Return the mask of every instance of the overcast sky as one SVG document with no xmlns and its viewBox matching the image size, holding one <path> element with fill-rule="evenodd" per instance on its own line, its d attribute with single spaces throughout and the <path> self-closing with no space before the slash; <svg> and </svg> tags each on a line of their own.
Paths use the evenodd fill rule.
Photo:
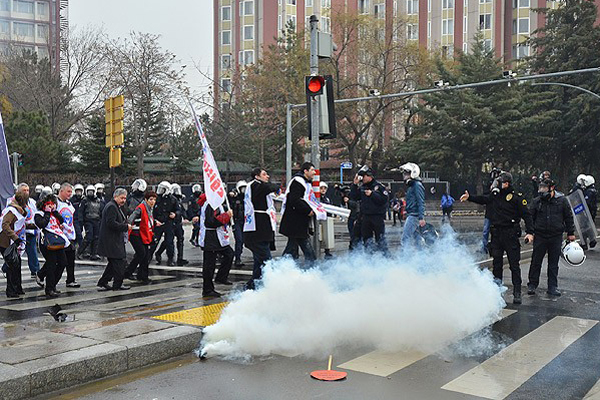
<svg viewBox="0 0 600 400">
<path fill-rule="evenodd" d="M 208 83 L 194 68 L 195 63 L 205 72 L 212 74 L 212 47 L 213 23 L 212 0 L 104 0 L 100 1 L 84 0 L 69 0 L 69 26 L 103 26 L 110 37 L 127 37 L 131 31 L 160 34 L 162 47 L 176 54 L 182 65 L 188 65 L 185 70 L 189 84 L 197 91 L 204 92 Z"/>
</svg>

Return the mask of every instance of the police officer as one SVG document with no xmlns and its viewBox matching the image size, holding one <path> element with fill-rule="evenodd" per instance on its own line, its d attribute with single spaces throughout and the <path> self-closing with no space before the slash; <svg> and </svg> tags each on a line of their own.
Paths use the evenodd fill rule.
<svg viewBox="0 0 600 400">
<path fill-rule="evenodd" d="M 502 172 L 497 179 L 497 183 L 490 194 L 481 196 L 470 195 L 467 190 L 461 197 L 461 202 L 470 201 L 479 204 L 483 204 L 493 207 L 490 215 L 491 231 L 491 254 L 493 258 L 493 275 L 497 284 L 502 286 L 503 270 L 503 256 L 506 251 L 512 276 L 513 290 L 513 304 L 521 304 L 521 287 L 522 283 L 520 265 L 520 245 L 519 238 L 521 233 L 520 222 L 522 218 L 525 222 L 526 230 L 525 242 L 533 242 L 533 223 L 531 215 L 527 207 L 527 201 L 520 193 L 516 193 L 512 185 L 512 175 L 507 172 Z"/>
<path fill-rule="evenodd" d="M 194 217 L 198 216 L 200 212 L 200 207 L 198 203 L 199 198 L 202 194 L 202 188 L 200 184 L 194 184 L 192 187 L 192 195 L 189 201 L 187 211 L 187 219 L 192 221 L 192 234 L 190 239 L 190 243 L 195 247 L 199 246 L 198 242 L 198 238 L 200 230 L 200 226 L 199 222 L 194 222 Z"/>
<path fill-rule="evenodd" d="M 100 224 L 103 206 L 101 201 L 96 195 L 96 191 L 94 185 L 89 185 L 86 189 L 86 196 L 81 202 L 79 207 L 78 216 L 80 225 L 84 227 L 85 231 L 85 237 L 82 244 L 77 251 L 77 256 L 80 260 L 89 245 L 90 247 L 90 260 L 94 261 L 100 259 L 97 255 L 97 248 L 99 236 Z"/>
<path fill-rule="evenodd" d="M 74 187 L 74 194 L 71 199 L 71 203 L 75 209 L 74 219 L 74 223 L 76 234 L 76 238 L 77 248 L 81 247 L 83 240 L 83 227 L 80 222 L 79 217 L 79 208 L 80 204 L 83 199 L 84 195 L 84 188 L 82 184 L 76 184 Z"/>
<path fill-rule="evenodd" d="M 570 242 L 575 240 L 575 229 L 573 215 L 567 198 L 563 196 L 556 197 L 555 184 L 550 178 L 540 182 L 538 194 L 530 206 L 534 227 L 533 253 L 529 272 L 528 295 L 534 295 L 538 285 L 544 256 L 548 253 L 548 285 L 547 294 L 554 296 L 562 295 L 558 288 L 558 264 L 561 251 L 563 232 L 567 231 L 567 238 Z"/>
<path fill-rule="evenodd" d="M 595 220 L 597 213 L 597 190 L 595 187 L 595 180 L 593 176 L 587 174 L 585 181 L 584 197 L 593 220 Z"/>
<path fill-rule="evenodd" d="M 183 216 L 186 211 L 184 207 L 185 196 L 183 195 L 180 184 L 173 183 L 171 187 L 172 195 L 176 200 L 180 211 L 177 216 L 173 221 L 174 235 L 177 245 L 177 265 L 182 266 L 186 265 L 190 262 L 183 258 L 184 237 L 183 222 Z M 164 250 L 165 241 L 158 250 L 157 253 L 160 256 Z"/>
<path fill-rule="evenodd" d="M 164 181 L 158 185 L 157 190 L 158 198 L 153 213 L 154 219 L 162 223 L 162 226 L 156 226 L 154 232 L 154 240 L 150 249 L 150 259 L 151 259 L 163 235 L 165 236 L 165 242 L 168 261 L 167 266 L 175 266 L 174 257 L 174 221 L 181 213 L 177 200 L 170 194 L 170 182 Z M 160 265 L 162 258 L 158 253 L 156 257 L 157 264 Z"/>
<path fill-rule="evenodd" d="M 236 188 L 228 194 L 231 207 L 232 207 L 234 223 L 233 229 L 235 240 L 235 250 L 234 254 L 235 260 L 235 266 L 238 267 L 244 266 L 241 260 L 241 256 L 243 251 L 243 228 L 245 215 L 244 206 L 244 201 L 245 191 L 248 184 L 245 180 L 241 180 L 236 183 Z"/>
<path fill-rule="evenodd" d="M 387 209 L 388 195 L 385 186 L 375 180 L 373 176 L 373 171 L 367 166 L 363 166 L 355 176 L 350 190 L 349 197 L 351 200 L 360 201 L 361 227 L 360 235 L 364 245 L 370 245 L 374 234 L 376 243 L 376 248 L 382 252 L 387 253 L 387 246 L 385 238 L 385 214 Z"/>
<path fill-rule="evenodd" d="M 128 216 L 132 214 L 135 210 L 145 199 L 145 192 L 147 188 L 147 182 L 143 179 L 136 179 L 132 184 L 132 188 L 131 192 L 128 196 L 126 203 L 126 208 Z"/>
<path fill-rule="evenodd" d="M 35 186 L 34 194 L 30 197 L 33 199 L 37 202 L 38 201 L 39 201 L 41 194 L 44 188 L 44 186 L 40 184 L 39 184 Z"/>
</svg>

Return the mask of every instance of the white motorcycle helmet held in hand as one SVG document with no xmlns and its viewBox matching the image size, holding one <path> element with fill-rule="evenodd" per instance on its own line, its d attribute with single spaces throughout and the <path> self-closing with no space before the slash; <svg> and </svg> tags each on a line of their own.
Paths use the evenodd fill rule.
<svg viewBox="0 0 600 400">
<path fill-rule="evenodd" d="M 586 258 L 584 251 L 580 245 L 575 241 L 571 242 L 566 240 L 562 247 L 562 251 L 561 252 L 564 259 L 569 265 L 574 266 L 581 266 L 585 262 Z"/>
</svg>

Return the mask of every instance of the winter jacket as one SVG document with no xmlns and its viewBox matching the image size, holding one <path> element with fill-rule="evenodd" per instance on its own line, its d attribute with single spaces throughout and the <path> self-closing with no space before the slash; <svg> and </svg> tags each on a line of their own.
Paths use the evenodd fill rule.
<svg viewBox="0 0 600 400">
<path fill-rule="evenodd" d="M 443 194 L 441 200 L 441 208 L 443 209 L 447 209 L 452 207 L 455 201 L 455 199 L 451 196 L 447 194 Z"/>
<path fill-rule="evenodd" d="M 177 220 L 181 218 L 181 211 L 178 200 L 173 196 L 168 194 L 158 196 L 153 212 L 155 220 L 159 221 L 163 223 L 170 223 Z M 173 219 L 169 218 L 169 215 L 172 211 L 177 216 Z"/>
<path fill-rule="evenodd" d="M 491 226 L 498 228 L 508 228 L 512 227 L 520 229 L 520 220 L 523 219 L 526 226 L 526 231 L 529 235 L 534 233 L 533 222 L 531 215 L 527 206 L 527 202 L 521 194 L 515 192 L 511 185 L 507 188 L 482 196 L 470 195 L 468 201 L 480 204 L 484 204 L 491 208 L 490 215 Z"/>
<path fill-rule="evenodd" d="M 295 180 L 293 180 L 286 198 L 285 210 L 281 220 L 280 233 L 289 238 L 295 238 L 304 239 L 309 237 L 309 228 L 312 217 L 308 215 L 312 212 L 312 209 L 304 199 L 305 193 L 307 187 Z"/>
<path fill-rule="evenodd" d="M 0 232 L 0 247 L 4 248 L 8 248 L 12 241 L 16 241 L 19 237 L 14 230 L 14 225 L 17 220 L 16 216 L 9 211 L 2 220 L 2 232 Z M 20 213 L 24 216 L 28 213 L 19 205 L 14 200 L 10 205 L 16 209 Z"/>
<path fill-rule="evenodd" d="M 575 229 L 573 217 L 570 206 L 566 197 L 553 197 L 548 200 L 544 200 L 538 196 L 532 202 L 529 208 L 532 216 L 534 227 L 534 234 L 541 237 L 548 238 L 561 235 L 566 231 L 568 235 L 574 235 Z"/>
<path fill-rule="evenodd" d="M 416 179 L 412 179 L 408 184 L 408 188 L 406 194 L 406 206 L 405 208 L 407 216 L 416 216 L 419 220 L 423 220 L 425 216 L 425 190 L 423 185 L 421 181 Z"/>
<path fill-rule="evenodd" d="M 230 216 L 226 212 L 222 213 L 218 210 L 214 210 L 210 205 L 207 205 L 205 212 L 206 213 L 204 222 L 206 230 L 205 234 L 203 251 L 219 251 L 224 249 L 219 240 L 216 229 L 230 223 Z M 206 195 L 202 194 L 197 201 L 201 209 L 206 202 Z"/>
<path fill-rule="evenodd" d="M 274 242 L 274 233 L 272 229 L 271 221 L 269 215 L 262 213 L 255 213 L 256 230 L 251 232 L 244 232 L 243 235 L 244 243 L 246 244 L 264 242 Z M 251 182 L 251 199 L 254 209 L 257 210 L 266 211 L 268 207 L 266 198 L 269 194 L 277 192 L 280 188 L 280 185 L 256 181 Z"/>
<path fill-rule="evenodd" d="M 360 213 L 363 215 L 377 215 L 384 216 L 387 210 L 388 194 L 386 187 L 374 179 L 368 183 L 363 183 L 360 187 L 352 183 L 349 195 L 350 200 L 360 201 Z M 365 195 L 365 190 L 371 190 L 372 192 L 370 196 Z"/>
<path fill-rule="evenodd" d="M 98 247 L 98 254 L 107 258 L 122 259 L 126 258 L 125 242 L 127 238 L 128 226 L 124 208 L 118 206 L 114 200 L 110 200 L 106 205 L 103 211 L 100 227 L 100 231 Z"/>
<path fill-rule="evenodd" d="M 136 209 L 145 199 L 145 193 L 141 191 L 138 190 L 131 192 L 127 199 L 126 204 L 127 216 L 131 215 Z"/>
<path fill-rule="evenodd" d="M 78 213 L 79 223 L 83 224 L 88 221 L 99 221 L 101 218 L 103 206 L 102 202 L 99 198 L 95 197 L 91 198 L 86 196 L 81 202 L 80 204 Z"/>
</svg>

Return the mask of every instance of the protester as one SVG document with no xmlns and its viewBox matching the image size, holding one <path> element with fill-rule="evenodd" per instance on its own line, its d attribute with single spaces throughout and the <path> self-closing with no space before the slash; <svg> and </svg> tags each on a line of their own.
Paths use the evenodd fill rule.
<svg viewBox="0 0 600 400">
<path fill-rule="evenodd" d="M 99 250 L 99 254 L 108 258 L 108 263 L 102 276 L 96 285 L 102 290 L 127 290 L 131 287 L 123 285 L 123 281 L 126 267 L 126 253 L 125 244 L 127 240 L 127 232 L 133 227 L 127 223 L 124 207 L 127 197 L 127 189 L 119 188 L 114 191 L 113 199 L 109 201 L 103 211 L 100 228 Z M 112 288 L 108 283 L 113 280 Z"/>
<path fill-rule="evenodd" d="M 154 192 L 145 192 L 145 199 L 135 209 L 128 218 L 128 224 L 132 226 L 129 236 L 129 240 L 136 253 L 125 271 L 125 279 L 132 279 L 135 270 L 138 269 L 136 279 L 142 283 L 147 284 L 151 283 L 149 276 L 150 246 L 153 241 L 153 230 L 155 225 L 162 224 L 158 221 L 154 221 L 153 210 L 158 195 Z"/>
<path fill-rule="evenodd" d="M 65 235 L 69 240 L 70 244 L 65 249 L 67 260 L 66 268 L 67 272 L 66 286 L 70 288 L 78 288 L 81 286 L 76 282 L 75 275 L 75 265 L 76 253 L 75 248 L 76 234 L 74 224 L 74 219 L 75 209 L 69 200 L 71 198 L 73 191 L 73 187 L 68 183 L 63 183 L 60 187 L 57 199 L 57 210 L 62 216 L 64 221 L 62 225 L 63 231 Z M 58 281 L 62 275 L 64 270 L 60 269 L 58 272 Z"/>
<path fill-rule="evenodd" d="M 453 205 L 455 201 L 455 200 L 451 195 L 446 192 L 445 191 L 442 195 L 441 199 L 442 219 L 442 223 L 446 222 L 446 219 L 449 223 L 451 219 L 451 214 L 453 210 Z"/>
<path fill-rule="evenodd" d="M 16 193 L 13 200 L 2 212 L 2 221 L 0 235 L 0 253 L 4 255 L 5 252 L 10 245 L 14 243 L 18 246 L 18 253 L 16 263 L 7 263 L 6 268 L 6 278 L 7 282 L 6 293 L 7 298 L 12 299 L 20 299 L 20 296 L 25 294 L 22 287 L 21 266 L 21 256 L 25 250 L 26 242 L 26 219 L 27 213 L 26 209 L 28 201 L 28 195 L 21 191 Z"/>
</svg>

